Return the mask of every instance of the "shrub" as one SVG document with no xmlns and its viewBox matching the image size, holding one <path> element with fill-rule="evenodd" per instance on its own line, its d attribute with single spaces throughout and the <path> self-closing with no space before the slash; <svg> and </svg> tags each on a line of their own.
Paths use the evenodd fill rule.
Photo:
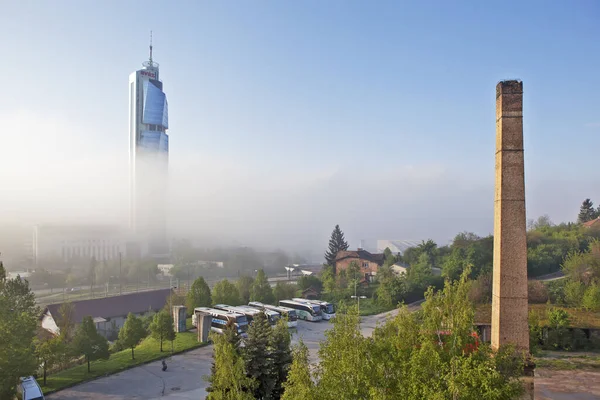
<svg viewBox="0 0 600 400">
<path fill-rule="evenodd" d="M 547 302 L 549 298 L 547 286 L 541 281 L 534 280 L 528 282 L 528 291 L 529 303 L 536 304 L 542 304 Z"/>
<path fill-rule="evenodd" d="M 598 284 L 594 283 L 587 288 L 584 293 L 582 301 L 582 305 L 586 310 L 591 311 L 600 311 L 600 287 Z"/>
<path fill-rule="evenodd" d="M 581 306 L 585 289 L 583 283 L 576 281 L 570 281 L 566 283 L 564 291 L 566 304 L 572 307 L 579 307 Z"/>
</svg>

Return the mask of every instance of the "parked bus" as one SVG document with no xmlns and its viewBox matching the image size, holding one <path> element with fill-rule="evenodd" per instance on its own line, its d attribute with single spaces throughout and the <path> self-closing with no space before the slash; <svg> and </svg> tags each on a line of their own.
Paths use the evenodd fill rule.
<svg viewBox="0 0 600 400">
<path fill-rule="evenodd" d="M 264 310 L 268 310 L 276 312 L 287 319 L 287 324 L 288 328 L 297 327 L 297 319 L 298 319 L 297 315 L 296 310 L 287 307 L 271 305 L 258 302 L 249 302 L 249 306 L 259 309 Z"/>
<path fill-rule="evenodd" d="M 324 301 L 318 300 L 313 300 L 298 298 L 293 298 L 292 301 L 302 302 L 310 304 L 315 304 L 320 306 L 322 314 L 323 320 L 329 320 L 335 316 L 335 310 L 333 304 Z"/>
<path fill-rule="evenodd" d="M 264 313 L 267 317 L 268 320 L 271 325 L 275 325 L 280 317 L 279 313 L 273 311 L 267 310 L 262 310 L 249 306 L 245 305 L 239 306 L 231 306 L 223 304 L 219 304 L 214 306 L 215 308 L 228 311 L 245 314 L 250 324 L 253 320 L 257 313 Z"/>
<path fill-rule="evenodd" d="M 196 311 L 206 313 L 212 315 L 211 331 L 222 334 L 227 324 L 231 322 L 235 325 L 238 334 L 243 337 L 247 337 L 248 320 L 244 314 L 231 312 L 213 308 L 203 307 L 194 308 L 194 313 L 192 317 L 192 324 L 197 327 Z"/>
<path fill-rule="evenodd" d="M 312 304 L 308 304 L 303 302 L 299 302 L 291 300 L 281 300 L 278 305 L 294 309 L 298 315 L 298 319 L 301 319 L 315 322 L 322 320 L 322 314 L 321 310 L 320 305 Z"/>
<path fill-rule="evenodd" d="M 20 400 L 44 400 L 43 392 L 34 377 L 30 376 L 21 378 L 21 381 L 17 388 L 17 398 Z"/>
</svg>

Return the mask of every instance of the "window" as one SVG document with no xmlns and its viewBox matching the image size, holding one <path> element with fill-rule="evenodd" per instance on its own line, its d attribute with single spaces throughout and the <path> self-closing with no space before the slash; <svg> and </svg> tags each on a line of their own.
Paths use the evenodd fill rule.
<svg viewBox="0 0 600 400">
<path fill-rule="evenodd" d="M 363 268 L 367 269 L 368 267 L 369 269 L 369 262 L 363 262 Z"/>
</svg>

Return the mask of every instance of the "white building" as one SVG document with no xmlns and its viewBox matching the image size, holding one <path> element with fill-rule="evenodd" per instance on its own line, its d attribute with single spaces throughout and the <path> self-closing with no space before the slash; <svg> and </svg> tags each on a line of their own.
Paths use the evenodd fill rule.
<svg viewBox="0 0 600 400">
<path fill-rule="evenodd" d="M 377 240 L 377 252 L 382 253 L 388 247 L 393 254 L 398 254 L 398 253 L 402 254 L 409 248 L 418 246 L 422 241 L 410 240 Z"/>
<path fill-rule="evenodd" d="M 66 226 L 38 225 L 33 228 L 33 254 L 35 263 L 41 260 L 59 258 L 65 261 L 76 259 L 90 259 L 94 257 L 98 260 L 108 260 L 117 259 L 120 253 L 125 257 L 127 235 L 121 228 L 114 226 Z"/>
<path fill-rule="evenodd" d="M 169 138 L 166 132 L 168 128 L 168 105 L 162 82 L 159 78 L 159 64 L 152 60 L 152 43 L 150 43 L 150 53 L 149 60 L 143 63 L 143 68 L 129 75 L 129 148 L 130 180 L 130 227 L 136 238 L 142 245 L 147 244 L 148 251 L 151 256 L 163 257 L 169 253 L 169 248 L 166 233 L 166 202 L 169 144 Z"/>
</svg>

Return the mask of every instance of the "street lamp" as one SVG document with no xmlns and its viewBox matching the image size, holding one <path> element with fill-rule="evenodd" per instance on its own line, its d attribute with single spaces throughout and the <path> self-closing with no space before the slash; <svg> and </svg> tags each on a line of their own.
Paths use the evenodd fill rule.
<svg viewBox="0 0 600 400">
<path fill-rule="evenodd" d="M 360 299 L 366 299 L 367 297 L 363 295 L 360 296 L 354 295 L 350 297 L 353 299 L 357 299 L 358 307 L 358 311 L 359 317 L 360 319 Z"/>
</svg>

